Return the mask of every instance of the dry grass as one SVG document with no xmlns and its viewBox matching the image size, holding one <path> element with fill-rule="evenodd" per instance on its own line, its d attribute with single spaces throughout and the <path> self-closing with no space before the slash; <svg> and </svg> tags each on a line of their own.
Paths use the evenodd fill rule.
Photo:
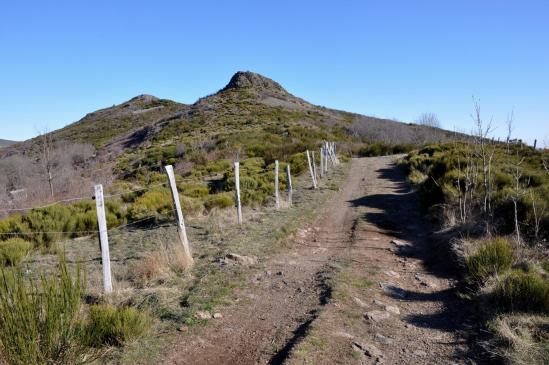
<svg viewBox="0 0 549 365">
<path fill-rule="evenodd" d="M 489 346 L 493 352 L 505 359 L 511 364 L 540 364 L 545 363 L 549 357 L 549 318 L 546 316 L 520 315 L 502 315 L 493 320 L 490 326 L 495 336 L 494 340 Z"/>
<path fill-rule="evenodd" d="M 154 319 L 151 336 L 145 336 L 123 348 L 110 351 L 106 362 L 126 364 L 154 363 L 166 342 L 174 338 L 174 331 L 184 325 L 192 329 L 205 325 L 204 321 L 197 321 L 195 316 L 196 310 L 223 311 L 223 306 L 232 304 L 234 288 L 240 287 L 257 268 L 246 268 L 236 265 L 218 265 L 219 258 L 231 252 L 262 258 L 276 252 L 287 244 L 286 238 L 316 216 L 317 210 L 335 191 L 328 189 L 320 189 L 316 191 L 309 190 L 309 177 L 305 175 L 295 177 L 294 205 L 292 209 L 281 209 L 277 213 L 272 206 L 257 208 L 245 206 L 243 212 L 244 222 L 241 226 L 236 223 L 236 213 L 234 207 L 213 209 L 207 216 L 195 217 L 185 217 L 188 237 L 195 262 L 190 271 L 179 241 L 175 222 L 166 222 L 162 227 L 113 230 L 109 236 L 114 292 L 108 296 L 103 295 L 100 253 L 95 236 L 76 240 L 68 240 L 59 245 L 67 255 L 70 265 L 80 262 L 87 276 L 88 282 L 86 293 L 88 304 L 108 304 L 118 307 L 132 307 L 149 312 Z M 27 261 L 35 268 L 50 270 L 57 262 L 57 256 L 33 252 Z M 343 168 L 332 171 L 326 183 L 338 184 L 346 176 Z"/>
<path fill-rule="evenodd" d="M 185 254 L 183 247 L 179 242 L 162 244 L 154 251 L 146 255 L 145 258 L 135 263 L 128 272 L 127 279 L 141 287 L 145 287 L 151 285 L 161 284 L 178 275 L 183 273 L 191 268 L 193 264 L 192 258 Z"/>
</svg>

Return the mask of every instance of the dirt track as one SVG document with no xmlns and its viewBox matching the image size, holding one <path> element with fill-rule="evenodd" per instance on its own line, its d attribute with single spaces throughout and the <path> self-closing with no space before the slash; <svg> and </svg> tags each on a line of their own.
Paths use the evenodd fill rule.
<svg viewBox="0 0 549 365">
<path fill-rule="evenodd" d="M 247 287 L 239 293 L 240 301 L 199 336 L 188 336 L 166 355 L 165 364 L 221 364 L 344 363 L 470 363 L 466 358 L 469 350 L 461 331 L 466 325 L 465 313 L 458 310 L 460 304 L 452 291 L 452 282 L 443 271 L 430 271 L 423 263 L 431 255 L 426 233 L 419 214 L 416 196 L 405 183 L 403 175 L 394 165 L 394 157 L 354 159 L 348 177 L 341 190 L 325 207 L 319 219 L 310 227 L 305 227 L 294 237 L 292 247 L 286 252 L 268 260 L 262 273 L 253 278 Z M 348 298 L 331 300 L 332 288 L 326 281 L 342 269 L 342 263 L 347 263 L 347 269 L 358 275 L 372 274 L 373 285 L 359 297 L 352 295 Z M 312 331 L 326 342 L 323 347 L 304 356 L 302 351 L 296 351 Z M 362 313 L 359 319 L 350 322 L 340 319 L 345 311 Z M 398 307 L 398 315 L 392 307 Z"/>
</svg>

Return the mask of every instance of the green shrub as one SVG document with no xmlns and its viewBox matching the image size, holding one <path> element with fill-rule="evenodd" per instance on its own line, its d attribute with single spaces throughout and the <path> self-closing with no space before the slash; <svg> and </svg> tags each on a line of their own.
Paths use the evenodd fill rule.
<svg viewBox="0 0 549 365">
<path fill-rule="evenodd" d="M 393 154 L 397 154 L 409 152 L 413 149 L 413 146 L 408 144 L 399 144 L 393 145 L 381 142 L 376 142 L 363 147 L 358 150 L 357 154 L 361 157 L 367 157 L 388 155 Z"/>
<path fill-rule="evenodd" d="M 227 193 L 222 193 L 213 195 L 208 198 L 205 203 L 206 210 L 211 210 L 214 208 L 219 208 L 221 209 L 233 206 L 235 205 L 235 200 L 234 193 L 230 192 L 225 192 Z"/>
<path fill-rule="evenodd" d="M 167 189 L 157 190 L 149 191 L 137 198 L 131 206 L 129 210 L 129 216 L 131 220 L 135 220 L 142 219 L 149 216 L 157 216 L 163 214 L 167 214 L 174 209 L 173 206 L 171 194 Z"/>
<path fill-rule="evenodd" d="M 545 272 L 549 274 L 549 260 L 545 260 L 541 262 L 540 265 Z"/>
<path fill-rule="evenodd" d="M 32 243 L 20 238 L 12 238 L 5 241 L 0 241 L 0 266 L 15 266 L 25 258 L 27 254 L 31 251 L 32 247 Z"/>
<path fill-rule="evenodd" d="M 70 364 L 81 363 L 90 353 L 80 344 L 79 315 L 81 306 L 82 284 L 79 269 L 74 280 L 67 269 L 64 259 L 61 259 L 58 275 L 43 276 L 38 280 L 27 279 L 20 270 L 2 270 L 0 276 L 0 362 L 18 365 L 41 364 Z"/>
<path fill-rule="evenodd" d="M 144 335 L 150 328 L 152 322 L 150 317 L 146 314 L 134 308 L 128 307 L 117 308 L 111 305 L 102 304 L 91 306 L 88 318 L 84 326 L 82 334 L 83 343 L 88 346 L 97 348 L 104 346 L 121 346 Z"/>
<path fill-rule="evenodd" d="M 468 273 L 472 280 L 480 283 L 490 276 L 503 272 L 511 267 L 513 260 L 512 247 L 506 239 L 502 238 L 496 238 L 481 246 L 474 254 L 467 258 L 466 263 Z"/>
<path fill-rule="evenodd" d="M 498 283 L 492 295 L 495 303 L 500 307 L 507 310 L 516 311 L 532 311 L 549 313 L 549 281 L 543 278 L 538 274 L 534 272 L 526 272 L 515 270 L 498 282 Z"/>
<path fill-rule="evenodd" d="M 178 183 L 177 185 L 178 189 L 183 195 L 188 196 L 194 198 L 202 198 L 206 197 L 209 193 L 209 189 L 207 185 L 203 183 Z"/>
<path fill-rule="evenodd" d="M 203 213 L 204 211 L 204 205 L 202 199 L 194 198 L 189 197 L 180 195 L 180 199 L 181 207 L 183 214 L 187 215 L 191 215 L 195 216 Z M 172 206 L 173 208 L 173 203 Z"/>
<path fill-rule="evenodd" d="M 291 174 L 294 176 L 304 171 L 308 168 L 308 164 L 307 160 L 306 155 L 305 153 L 298 153 L 291 156 L 288 163 L 290 164 L 291 168 Z"/>
</svg>

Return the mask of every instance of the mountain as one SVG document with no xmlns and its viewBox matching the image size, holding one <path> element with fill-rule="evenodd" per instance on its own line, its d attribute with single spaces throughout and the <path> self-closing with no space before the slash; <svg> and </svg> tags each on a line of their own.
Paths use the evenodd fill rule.
<svg viewBox="0 0 549 365">
<path fill-rule="evenodd" d="M 53 140 L 64 143 L 88 143 L 93 145 L 101 162 L 114 162 L 128 154 L 139 155 L 141 151 L 154 147 L 182 144 L 192 149 L 204 142 L 217 151 L 228 149 L 243 149 L 242 153 L 247 155 L 262 154 L 254 150 L 262 149 L 261 145 L 288 144 L 276 148 L 287 151 L 286 155 L 303 147 L 305 138 L 330 138 L 346 144 L 382 141 L 389 143 L 419 143 L 450 138 L 451 133 L 440 129 L 365 116 L 314 105 L 290 93 L 274 80 L 253 72 L 237 72 L 222 89 L 189 105 L 149 95 L 139 95 L 124 103 L 90 113 L 78 121 L 51 133 Z M 36 144 L 36 138 L 2 150 L 2 154 L 29 153 Z M 144 156 L 132 156 L 139 159 Z"/>
<path fill-rule="evenodd" d="M 18 142 L 15 141 L 0 139 L 0 148 L 9 146 L 14 144 Z"/>
</svg>

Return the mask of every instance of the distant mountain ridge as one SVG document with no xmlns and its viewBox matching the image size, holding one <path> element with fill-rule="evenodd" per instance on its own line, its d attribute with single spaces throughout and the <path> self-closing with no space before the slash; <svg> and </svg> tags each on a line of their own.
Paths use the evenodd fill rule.
<svg viewBox="0 0 549 365">
<path fill-rule="evenodd" d="M 2 139 L 0 139 L 0 148 L 9 146 L 14 144 L 18 142 L 16 141 Z"/>
</svg>

